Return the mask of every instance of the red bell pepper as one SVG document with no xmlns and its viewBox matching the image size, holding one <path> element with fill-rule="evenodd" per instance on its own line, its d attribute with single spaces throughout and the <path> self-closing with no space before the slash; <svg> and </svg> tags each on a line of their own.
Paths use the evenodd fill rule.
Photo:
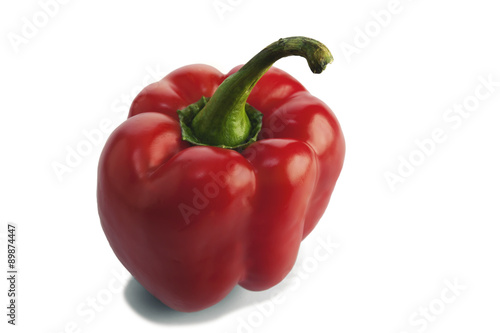
<svg viewBox="0 0 500 333">
<path fill-rule="evenodd" d="M 271 66 L 277 60 L 288 55 L 298 55 L 306 58 L 312 71 L 319 74 L 333 59 L 324 45 L 312 39 L 301 37 L 284 38 L 268 46 L 242 67 L 235 68 L 226 75 L 207 65 L 190 65 L 174 71 L 161 80 L 146 87 L 133 101 L 128 118 L 110 135 L 99 161 L 97 197 L 102 227 L 113 250 L 121 262 L 144 287 L 166 305 L 176 310 L 190 312 L 206 308 L 220 301 L 238 284 L 249 290 L 264 290 L 277 284 L 289 273 L 296 259 L 300 243 L 313 229 L 325 210 L 342 167 L 345 151 L 344 139 L 339 123 L 330 109 L 287 73 Z"/>
</svg>

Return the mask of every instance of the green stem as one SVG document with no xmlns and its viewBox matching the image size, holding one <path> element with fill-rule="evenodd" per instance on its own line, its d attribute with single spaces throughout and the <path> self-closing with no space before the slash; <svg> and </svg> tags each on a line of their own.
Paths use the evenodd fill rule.
<svg viewBox="0 0 500 333">
<path fill-rule="evenodd" d="M 245 142 L 251 131 L 251 124 L 245 110 L 246 102 L 253 88 L 259 80 L 278 59 L 289 56 L 296 55 L 306 58 L 312 73 L 321 73 L 325 68 L 327 64 L 332 62 L 333 58 L 326 46 L 316 40 L 304 37 L 290 37 L 281 39 L 266 47 L 243 66 L 240 70 L 229 77 L 221 84 L 204 107 L 194 118 L 192 122 L 192 129 L 195 136 L 206 145 L 221 146 L 236 146 Z"/>
</svg>

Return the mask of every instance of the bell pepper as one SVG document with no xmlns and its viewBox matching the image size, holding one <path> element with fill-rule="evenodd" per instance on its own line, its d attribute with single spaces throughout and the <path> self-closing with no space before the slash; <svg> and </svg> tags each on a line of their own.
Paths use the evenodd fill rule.
<svg viewBox="0 0 500 333">
<path fill-rule="evenodd" d="M 303 37 L 289 37 L 270 44 L 243 66 L 236 67 L 225 75 L 209 65 L 189 65 L 173 71 L 161 80 L 144 88 L 132 103 L 128 119 L 116 128 L 105 144 L 99 161 L 97 194 L 98 210 L 103 230 L 114 253 L 140 284 L 163 303 L 177 311 L 192 312 L 212 306 L 225 297 L 238 284 L 251 291 L 265 290 L 279 283 L 292 269 L 302 240 L 312 231 L 326 209 L 343 164 L 345 149 L 344 138 L 338 121 L 328 106 L 312 95 L 292 76 L 272 66 L 280 58 L 292 55 L 304 57 L 313 73 L 320 73 L 333 59 L 327 48 L 318 41 Z"/>
</svg>

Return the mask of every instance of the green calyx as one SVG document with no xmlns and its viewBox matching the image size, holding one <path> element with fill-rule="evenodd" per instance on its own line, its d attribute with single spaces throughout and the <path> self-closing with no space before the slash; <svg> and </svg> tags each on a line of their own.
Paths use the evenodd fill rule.
<svg viewBox="0 0 500 333">
<path fill-rule="evenodd" d="M 203 142 L 193 133 L 192 126 L 193 121 L 202 109 L 206 106 L 210 99 L 211 98 L 202 97 L 199 101 L 181 110 L 177 111 L 180 121 L 182 135 L 182 139 L 196 145 L 209 146 L 211 145 Z M 233 145 L 219 144 L 214 146 L 230 149 L 243 149 L 252 143 L 256 141 L 262 126 L 262 119 L 263 115 L 258 111 L 247 103 L 245 105 L 245 112 L 250 124 L 250 130 L 246 140 L 241 143 Z"/>
<path fill-rule="evenodd" d="M 246 102 L 254 86 L 276 61 L 283 57 L 296 55 L 306 58 L 312 73 L 320 73 L 334 60 L 328 49 L 321 43 L 313 39 L 304 37 L 290 37 L 281 39 L 269 45 L 251 59 L 238 71 L 223 81 L 211 98 L 203 98 L 199 101 L 177 112 L 180 120 L 183 139 L 195 145 L 215 146 L 232 149 L 241 149 L 256 141 L 262 125 L 262 114 L 252 107 Z"/>
</svg>

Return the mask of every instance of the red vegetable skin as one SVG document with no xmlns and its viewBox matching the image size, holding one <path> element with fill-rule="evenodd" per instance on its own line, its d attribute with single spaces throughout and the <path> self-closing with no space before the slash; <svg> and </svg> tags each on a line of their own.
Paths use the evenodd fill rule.
<svg viewBox="0 0 500 333">
<path fill-rule="evenodd" d="M 319 73 L 331 59 L 328 50 L 320 42 L 301 37 L 291 37 L 272 44 L 248 63 L 246 77 L 239 89 L 210 99 L 213 111 L 231 103 L 223 99 L 241 99 L 242 91 L 251 91 L 246 101 L 263 114 L 262 127 L 257 141 L 238 151 L 212 145 L 195 145 L 183 140 L 177 111 L 199 101 L 202 96 L 211 97 L 224 80 L 240 69 L 236 68 L 226 75 L 207 65 L 191 65 L 176 70 L 161 80 L 146 87 L 135 99 L 130 110 L 129 118 L 112 133 L 103 150 L 99 164 L 97 198 L 102 227 L 113 250 L 121 262 L 144 287 L 167 306 L 179 311 L 189 312 L 201 310 L 219 302 L 238 284 L 249 290 L 265 290 L 279 283 L 290 271 L 296 259 L 300 243 L 313 229 L 326 209 L 344 160 L 345 142 L 338 121 L 328 106 L 312 95 L 295 79 L 283 71 L 269 66 L 282 56 L 299 55 L 306 57 L 312 70 Z M 233 117 L 223 124 L 199 122 L 209 131 L 215 132 L 215 139 L 205 136 L 205 143 L 219 140 L 219 146 L 225 146 L 223 140 L 216 136 L 235 124 Z"/>
</svg>

